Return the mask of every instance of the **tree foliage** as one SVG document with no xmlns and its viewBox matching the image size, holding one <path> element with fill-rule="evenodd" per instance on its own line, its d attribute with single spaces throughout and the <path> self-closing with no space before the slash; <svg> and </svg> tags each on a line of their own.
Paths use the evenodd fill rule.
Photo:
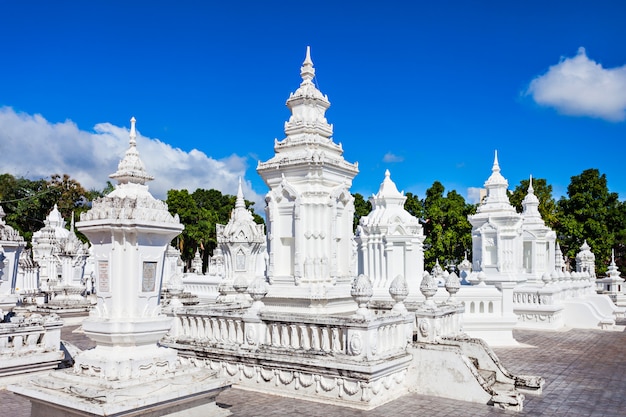
<svg viewBox="0 0 626 417">
<path fill-rule="evenodd" d="M 372 210 L 372 205 L 369 200 L 365 200 L 363 196 L 358 193 L 353 194 L 354 200 L 355 212 L 354 210 L 353 228 L 353 232 L 356 231 L 360 218 L 369 214 Z"/>
<path fill-rule="evenodd" d="M 557 221 L 555 228 L 564 255 L 570 259 L 574 259 L 585 239 L 596 257 L 596 272 L 600 274 L 604 273 L 611 255 L 611 248 L 616 247 L 618 256 L 623 259 L 624 235 L 624 229 L 626 225 L 626 219 L 624 203 L 619 201 L 618 194 L 609 191 L 605 174 L 600 174 L 598 169 L 587 169 L 579 175 L 571 177 L 571 181 L 567 191 L 568 198 L 562 197 L 557 203 Z"/>
<path fill-rule="evenodd" d="M 56 203 L 63 218 L 70 222 L 73 214 L 77 219 L 80 214 L 89 208 L 89 199 L 92 195 L 76 180 L 65 174 L 53 174 L 49 180 L 42 179 L 32 180 L 21 177 L 15 177 L 10 174 L 6 173 L 0 176 L 0 201 L 6 214 L 5 221 L 17 230 L 30 243 L 33 233 L 43 227 L 45 219 Z M 83 234 L 77 234 L 84 240 Z"/>
<path fill-rule="evenodd" d="M 465 202 L 464 198 L 454 190 L 449 191 L 444 197 L 445 187 L 437 180 L 426 192 L 426 196 L 423 202 L 425 220 L 424 225 L 425 241 L 424 264 L 426 269 L 431 269 L 438 259 L 442 267 L 449 263 L 458 264 L 464 257 L 466 252 L 471 251 L 472 244 L 471 239 L 471 231 L 472 227 L 468 220 L 468 215 L 475 213 L 476 206 Z"/>
</svg>

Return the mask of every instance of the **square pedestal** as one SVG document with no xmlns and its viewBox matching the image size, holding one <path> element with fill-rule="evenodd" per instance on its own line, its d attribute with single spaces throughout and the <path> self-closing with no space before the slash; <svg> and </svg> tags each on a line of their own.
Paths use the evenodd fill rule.
<svg viewBox="0 0 626 417">
<path fill-rule="evenodd" d="M 191 368 L 155 377 L 126 381 L 106 381 L 98 378 L 75 374 L 71 371 L 57 371 L 37 379 L 9 386 L 9 390 L 28 398 L 32 404 L 31 417 L 115 416 L 130 416 L 153 417 L 169 416 L 184 417 L 227 416 L 231 414 L 228 410 L 221 408 L 216 404 L 215 399 L 218 394 L 232 385 L 224 379 L 216 377 L 216 372 L 198 368 Z"/>
</svg>

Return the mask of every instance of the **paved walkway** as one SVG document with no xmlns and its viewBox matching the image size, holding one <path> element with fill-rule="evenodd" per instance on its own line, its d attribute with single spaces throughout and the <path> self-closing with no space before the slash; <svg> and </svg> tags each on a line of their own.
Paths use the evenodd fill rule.
<svg viewBox="0 0 626 417">
<path fill-rule="evenodd" d="M 484 405 L 411 394 L 370 411 L 363 411 L 235 389 L 227 390 L 218 396 L 218 403 L 238 417 L 275 416 L 339 417 L 352 416 L 374 417 L 391 416 L 397 417 L 420 416 L 430 417 L 451 416 L 555 416 L 581 417 L 585 416 L 626 417 L 626 331 L 574 330 L 564 331 L 537 331 L 519 330 L 514 333 L 517 340 L 532 347 L 496 349 L 498 355 L 507 368 L 514 373 L 543 376 L 546 380 L 543 395 L 536 397 L 527 395 L 523 412 L 503 411 Z M 30 413 L 30 402 L 6 390 L 0 390 L 0 410 L 3 417 L 28 417 Z M 62 338 L 71 342 L 83 349 L 94 346 L 83 334 L 72 332 L 77 326 L 68 326 L 63 329 Z"/>
</svg>

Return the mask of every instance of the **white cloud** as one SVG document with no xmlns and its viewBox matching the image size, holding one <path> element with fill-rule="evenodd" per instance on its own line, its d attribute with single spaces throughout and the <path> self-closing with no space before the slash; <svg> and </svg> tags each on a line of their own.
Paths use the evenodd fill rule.
<svg viewBox="0 0 626 417">
<path fill-rule="evenodd" d="M 129 142 L 129 129 L 106 123 L 97 124 L 92 132 L 82 131 L 70 120 L 60 123 L 51 123 L 41 116 L 17 113 L 10 107 L 0 107 L 0 153 L 2 162 L 0 172 L 28 178 L 46 178 L 53 174 L 67 174 L 78 181 L 87 189 L 104 189 L 109 175 L 117 170 L 117 165 L 127 149 Z M 216 160 L 196 149 L 186 152 L 156 139 L 141 136 L 139 121 L 137 127 L 137 148 L 149 174 L 155 177 L 154 181 L 148 183 L 150 190 L 155 197 L 165 200 L 168 189 L 187 189 L 192 192 L 199 188 L 218 190 L 225 194 L 236 194 L 239 176 L 244 179 L 247 165 L 246 158 L 234 154 L 227 158 Z M 262 196 L 253 191 L 249 182 L 243 184 L 245 199 L 255 202 L 255 211 L 262 215 L 265 204 Z"/>
<path fill-rule="evenodd" d="M 394 154 L 390 152 L 389 152 L 385 154 L 383 158 L 383 162 L 388 163 L 395 163 L 402 162 L 404 161 L 404 157 L 397 155 Z"/>
<path fill-rule="evenodd" d="M 553 108 L 566 115 L 595 117 L 611 121 L 621 121 L 626 119 L 626 65 L 614 68 L 605 68 L 600 64 L 588 58 L 585 49 L 581 47 L 578 51 L 577 55 L 571 58 L 562 58 L 559 63 L 550 67 L 548 71 L 532 80 L 526 92 L 532 96 L 536 103 Z"/>
<path fill-rule="evenodd" d="M 470 204 L 476 204 L 480 202 L 483 195 L 484 195 L 485 191 L 483 188 L 473 187 L 469 187 L 467 190 L 467 202 Z"/>
</svg>

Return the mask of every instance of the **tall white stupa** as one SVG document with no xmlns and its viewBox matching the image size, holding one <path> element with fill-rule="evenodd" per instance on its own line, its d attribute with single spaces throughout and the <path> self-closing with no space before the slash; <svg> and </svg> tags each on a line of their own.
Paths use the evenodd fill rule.
<svg viewBox="0 0 626 417">
<path fill-rule="evenodd" d="M 286 137 L 281 141 L 275 140 L 275 155 L 267 161 L 258 163 L 257 171 L 270 189 L 266 196 L 266 215 L 268 238 L 269 263 L 268 268 L 269 291 L 264 301 L 269 310 L 280 311 L 331 313 L 345 312 L 357 309 L 349 293 L 353 277 L 353 226 L 354 205 L 350 189 L 353 178 L 358 174 L 358 164 L 346 162 L 341 144 L 337 144 L 332 140 L 333 126 L 326 121 L 325 114 L 330 105 L 327 97 L 320 92 L 314 84 L 315 71 L 308 46 L 301 70 L 302 81 L 298 89 L 291 94 L 285 105 L 291 110 L 291 116 L 284 126 Z"/>
</svg>

